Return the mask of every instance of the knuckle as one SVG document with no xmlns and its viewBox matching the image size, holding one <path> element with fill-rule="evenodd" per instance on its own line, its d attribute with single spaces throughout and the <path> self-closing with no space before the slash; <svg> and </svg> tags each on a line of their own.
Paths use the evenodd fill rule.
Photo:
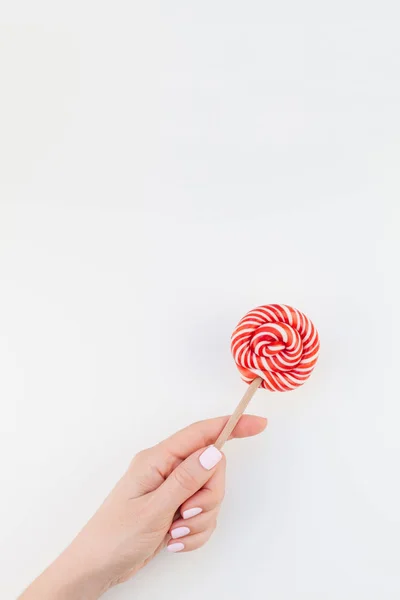
<svg viewBox="0 0 400 600">
<path fill-rule="evenodd" d="M 194 543 L 191 549 L 192 550 L 196 550 L 200 548 L 205 544 L 207 540 L 205 539 L 201 539 L 203 540 L 197 540 L 195 544 Z"/>
<path fill-rule="evenodd" d="M 210 519 L 207 524 L 206 530 L 207 537 L 210 537 L 215 530 L 216 530 L 217 524 L 217 520 L 216 516 L 213 515 Z"/>
<path fill-rule="evenodd" d="M 144 460 L 147 458 L 148 458 L 150 450 L 147 448 L 143 449 L 145 450 L 141 450 L 135 455 L 134 460 Z"/>
<path fill-rule="evenodd" d="M 202 540 L 198 542 L 197 546 L 195 547 L 199 548 L 204 546 L 209 540 L 213 531 L 209 530 L 207 531 L 206 531 L 204 536 Z"/>
<path fill-rule="evenodd" d="M 198 542 L 194 548 L 193 549 L 193 550 L 197 550 L 204 546 L 206 542 L 207 541 L 201 541 L 203 542 Z"/>
<path fill-rule="evenodd" d="M 179 486 L 188 491 L 192 491 L 192 490 L 197 488 L 197 480 L 194 474 L 190 470 L 183 462 L 173 473 L 175 480 Z"/>
<path fill-rule="evenodd" d="M 213 491 L 212 496 L 210 496 L 209 504 L 211 510 L 218 509 L 219 507 L 222 503 L 224 499 L 225 493 L 224 489 L 220 489 L 222 490 L 217 490 Z"/>
<path fill-rule="evenodd" d="M 139 451 L 133 458 L 130 463 L 130 468 L 136 466 L 136 465 L 147 461 L 149 456 L 149 449 L 146 449 Z"/>
</svg>

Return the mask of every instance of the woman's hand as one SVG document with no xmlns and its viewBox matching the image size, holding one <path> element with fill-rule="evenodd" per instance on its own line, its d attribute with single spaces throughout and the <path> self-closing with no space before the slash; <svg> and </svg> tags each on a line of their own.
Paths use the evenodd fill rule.
<svg viewBox="0 0 400 600">
<path fill-rule="evenodd" d="M 111 586 L 127 580 L 149 561 L 165 546 L 171 552 L 187 552 L 198 548 L 207 542 L 215 528 L 220 505 L 224 496 L 225 460 L 223 454 L 212 445 L 228 419 L 222 417 L 193 424 L 153 447 L 139 453 L 133 460 L 129 468 L 100 508 L 63 554 L 29 587 L 19 600 L 91 600 L 97 598 Z M 246 415 L 241 418 L 231 437 L 244 437 L 257 434 L 264 430 L 267 422 L 264 418 Z"/>
</svg>

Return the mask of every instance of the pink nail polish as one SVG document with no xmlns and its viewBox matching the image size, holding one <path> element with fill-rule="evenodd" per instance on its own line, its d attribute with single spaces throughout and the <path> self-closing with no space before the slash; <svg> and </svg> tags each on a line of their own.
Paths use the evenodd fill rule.
<svg viewBox="0 0 400 600">
<path fill-rule="evenodd" d="M 199 460 L 202 466 L 207 470 L 211 470 L 222 458 L 222 453 L 214 446 L 210 446 L 200 455 Z"/>
<path fill-rule="evenodd" d="M 170 552 L 178 552 L 184 549 L 184 544 L 180 542 L 176 542 L 178 543 L 174 543 L 167 546 L 167 550 Z"/>
<path fill-rule="evenodd" d="M 187 527 L 176 527 L 178 528 L 172 529 L 170 533 L 172 538 L 175 539 L 183 537 L 189 534 L 190 533 L 190 529 Z"/>
<path fill-rule="evenodd" d="M 188 509 L 182 512 L 181 514 L 183 519 L 188 519 L 197 515 L 201 513 L 203 509 L 198 507 L 193 508 L 189 509 Z"/>
</svg>

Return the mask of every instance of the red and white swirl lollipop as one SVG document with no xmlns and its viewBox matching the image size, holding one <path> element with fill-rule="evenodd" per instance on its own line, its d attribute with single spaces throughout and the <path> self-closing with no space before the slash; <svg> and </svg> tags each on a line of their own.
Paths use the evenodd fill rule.
<svg viewBox="0 0 400 600">
<path fill-rule="evenodd" d="M 317 361 L 320 346 L 318 333 L 315 327 L 308 317 L 296 309 L 286 305 L 276 304 L 270 304 L 261 306 L 247 313 L 238 324 L 232 335 L 231 348 L 233 356 L 243 380 L 250 384 L 244 396 L 219 437 L 215 445 L 219 449 L 225 443 L 255 392 L 260 387 L 273 391 L 289 391 L 303 384 L 309 377 Z"/>
<path fill-rule="evenodd" d="M 261 386 L 271 391 L 287 391 L 302 385 L 310 375 L 317 361 L 319 349 L 319 337 L 316 328 L 306 315 L 289 306 L 277 304 L 271 304 L 256 308 L 245 315 L 240 321 L 232 335 L 231 346 L 233 357 L 244 381 L 251 383 L 257 376 L 262 379 Z"/>
</svg>

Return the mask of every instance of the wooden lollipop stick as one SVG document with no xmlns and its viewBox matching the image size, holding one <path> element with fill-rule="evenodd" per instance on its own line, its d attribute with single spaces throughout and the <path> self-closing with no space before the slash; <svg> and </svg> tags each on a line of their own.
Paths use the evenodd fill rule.
<svg viewBox="0 0 400 600">
<path fill-rule="evenodd" d="M 234 412 L 229 419 L 224 428 L 220 434 L 214 445 L 217 449 L 221 449 L 222 447 L 229 438 L 239 420 L 249 403 L 252 398 L 262 382 L 262 378 L 258 377 L 252 381 L 248 388 L 246 392 L 239 403 Z"/>
</svg>

